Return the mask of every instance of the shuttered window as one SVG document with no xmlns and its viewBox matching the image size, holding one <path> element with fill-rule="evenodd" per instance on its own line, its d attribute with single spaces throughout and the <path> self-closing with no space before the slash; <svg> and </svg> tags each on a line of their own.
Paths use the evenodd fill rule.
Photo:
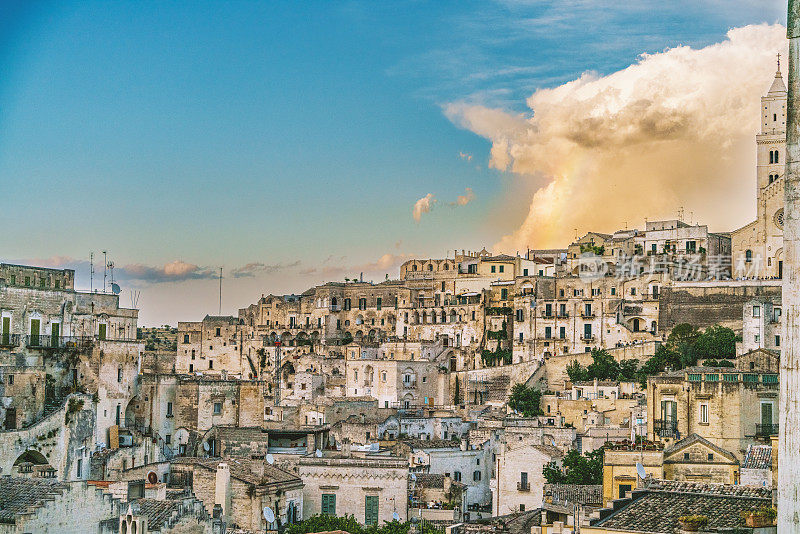
<svg viewBox="0 0 800 534">
<path fill-rule="evenodd" d="M 322 494 L 322 500 L 321 511 L 323 515 L 336 516 L 336 494 Z"/>
<path fill-rule="evenodd" d="M 365 497 L 365 525 L 378 525 L 379 505 L 379 496 L 369 496 L 369 495 Z"/>
</svg>

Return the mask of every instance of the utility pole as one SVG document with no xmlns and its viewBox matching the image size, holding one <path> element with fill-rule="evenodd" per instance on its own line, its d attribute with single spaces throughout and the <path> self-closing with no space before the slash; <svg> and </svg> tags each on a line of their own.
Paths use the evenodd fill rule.
<svg viewBox="0 0 800 534">
<path fill-rule="evenodd" d="M 94 273 L 93 260 L 93 252 L 90 252 L 90 293 L 93 293 L 93 277 Z"/>
<path fill-rule="evenodd" d="M 218 315 L 222 316 L 221 315 L 222 295 L 222 277 L 223 269 L 221 266 L 219 270 L 220 271 L 219 276 L 219 308 Z"/>
<path fill-rule="evenodd" d="M 107 292 L 106 291 L 107 268 L 107 251 L 103 249 L 102 254 L 103 252 L 104 262 L 104 267 L 103 286 L 103 293 Z"/>
</svg>

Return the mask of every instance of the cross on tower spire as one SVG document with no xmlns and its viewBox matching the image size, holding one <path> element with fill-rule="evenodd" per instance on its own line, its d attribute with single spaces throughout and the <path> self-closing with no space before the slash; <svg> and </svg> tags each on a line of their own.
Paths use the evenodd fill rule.
<svg viewBox="0 0 800 534">
<path fill-rule="evenodd" d="M 780 60 L 781 56 L 780 52 L 778 53 L 777 54 L 777 70 L 780 71 Z"/>
</svg>

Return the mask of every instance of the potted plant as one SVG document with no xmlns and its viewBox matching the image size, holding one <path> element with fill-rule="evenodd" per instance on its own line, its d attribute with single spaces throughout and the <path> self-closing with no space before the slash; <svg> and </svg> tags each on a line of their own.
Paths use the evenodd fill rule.
<svg viewBox="0 0 800 534">
<path fill-rule="evenodd" d="M 756 528 L 770 526 L 774 525 L 777 514 L 776 508 L 764 505 L 759 508 L 751 510 L 746 510 L 742 512 L 742 516 L 747 526 Z"/>
<path fill-rule="evenodd" d="M 708 518 L 703 515 L 687 515 L 679 517 L 679 523 L 682 529 L 686 531 L 693 532 L 697 532 L 708 525 Z"/>
</svg>

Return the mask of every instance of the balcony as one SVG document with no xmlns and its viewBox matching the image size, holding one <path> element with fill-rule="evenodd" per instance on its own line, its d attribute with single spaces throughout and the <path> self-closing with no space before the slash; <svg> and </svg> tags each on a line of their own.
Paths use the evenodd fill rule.
<svg viewBox="0 0 800 534">
<path fill-rule="evenodd" d="M 416 389 L 417 385 L 417 384 L 416 380 L 415 380 L 407 382 L 403 382 L 403 388 L 406 389 Z"/>
<path fill-rule="evenodd" d="M 582 342 L 589 343 L 594 342 L 596 338 L 593 334 L 584 334 L 586 333 L 582 334 L 580 338 Z"/>
<path fill-rule="evenodd" d="M 21 337 L 19 334 L 13 334 L 5 333 L 0 336 L 0 347 L 15 347 L 19 345 Z"/>
<path fill-rule="evenodd" d="M 775 424 L 756 424 L 756 436 L 760 438 L 767 438 L 778 435 L 779 431 L 779 426 L 776 422 Z"/>
<path fill-rule="evenodd" d="M 337 304 L 333 305 L 331 305 L 330 304 L 329 309 L 331 312 L 337 312 L 341 311 L 341 306 Z"/>
<path fill-rule="evenodd" d="M 84 336 L 63 336 L 41 335 L 27 335 L 25 338 L 25 346 L 31 348 L 51 349 L 66 348 L 78 348 L 90 346 L 94 340 L 94 337 Z"/>
<path fill-rule="evenodd" d="M 654 431 L 656 435 L 662 438 L 679 438 L 679 433 L 677 429 L 678 425 L 677 421 L 673 420 L 654 420 Z"/>
<path fill-rule="evenodd" d="M 557 314 L 557 318 L 562 319 L 568 319 L 570 315 L 569 312 L 560 312 Z"/>
<path fill-rule="evenodd" d="M 584 311 L 584 312 L 581 313 L 581 317 L 584 319 L 592 319 L 595 317 L 595 313 L 593 312 L 588 312 L 588 313 Z"/>
<path fill-rule="evenodd" d="M 528 482 L 523 482 L 519 481 L 521 482 L 517 482 L 517 490 L 520 492 L 530 492 L 530 483 Z"/>
</svg>

